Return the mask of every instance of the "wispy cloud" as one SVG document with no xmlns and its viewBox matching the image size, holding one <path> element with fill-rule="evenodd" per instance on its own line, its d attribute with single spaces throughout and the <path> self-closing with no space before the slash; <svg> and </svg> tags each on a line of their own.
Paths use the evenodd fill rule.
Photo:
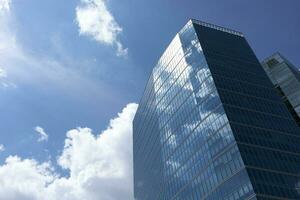
<svg viewBox="0 0 300 200">
<path fill-rule="evenodd" d="M 0 12 L 3 11 L 9 11 L 10 10 L 10 6 L 11 0 L 0 0 Z"/>
<path fill-rule="evenodd" d="M 37 125 L 34 129 L 38 135 L 39 136 L 38 141 L 38 142 L 47 141 L 48 139 L 48 135 L 44 130 L 42 127 L 38 126 Z"/>
<path fill-rule="evenodd" d="M 10 10 L 11 0 L 0 0 L 0 64 L 1 62 L 0 71 L 0 89 L 5 88 L 3 89 L 11 88 L 15 88 L 17 87 L 15 83 L 8 79 L 8 74 L 6 70 L 2 65 L 2 60 L 4 60 L 6 56 L 5 57 L 6 52 L 10 51 L 11 50 L 15 47 L 15 39 L 14 35 L 10 33 L 9 24 L 11 23 L 10 18 L 11 17 Z M 17 52 L 13 52 L 11 53 L 15 53 Z"/>
<path fill-rule="evenodd" d="M 12 83 L 14 82 L 9 81 L 7 77 L 7 73 L 5 69 L 4 71 L 4 69 L 0 67 L 0 88 L 15 88 L 17 87 L 16 84 Z"/>
<path fill-rule="evenodd" d="M 35 49 L 33 49 L 29 46 L 24 46 L 17 35 L 15 27 L 18 25 L 13 12 L 0 12 L 0 66 L 6 78 L 2 77 L 0 81 L 0 89 L 6 89 L 10 87 L 17 88 L 25 85 L 44 90 L 56 88 L 54 89 L 59 93 L 63 92 L 63 93 L 70 98 L 89 102 L 99 99 L 112 102 L 117 101 L 116 95 L 118 95 L 105 80 L 99 80 L 91 79 L 89 75 L 85 74 L 82 69 L 88 68 L 84 60 L 82 62 L 64 52 L 60 49 L 55 48 L 56 53 L 61 55 L 63 59 L 58 59 L 47 54 L 41 55 L 36 55 Z M 55 46 L 64 46 L 64 42 L 57 39 Z M 106 92 L 100 92 L 98 91 L 108 91 Z"/>
<path fill-rule="evenodd" d="M 128 49 L 123 47 L 122 43 L 119 41 L 118 36 L 122 31 L 121 27 L 116 21 L 111 13 L 107 8 L 105 0 L 81 0 L 79 5 L 76 8 L 76 18 L 79 28 L 79 34 L 89 36 L 97 41 L 104 44 L 113 45 L 116 47 L 118 56 L 126 56 L 128 52 Z"/>
<path fill-rule="evenodd" d="M 2 78 L 6 78 L 7 76 L 7 74 L 5 70 L 0 67 L 0 80 Z"/>
<path fill-rule="evenodd" d="M 0 197 L 3 199 L 17 200 L 21 199 L 34 200 L 38 199 L 49 200 L 80 200 L 84 199 L 89 200 L 128 200 L 133 199 L 133 186 L 132 161 L 133 157 L 132 146 L 132 121 L 137 108 L 137 104 L 132 103 L 127 105 L 117 117 L 111 120 L 109 126 L 103 132 L 96 136 L 92 132 L 90 128 L 79 128 L 68 131 L 64 147 L 62 153 L 58 158 L 58 164 L 63 168 L 69 171 L 69 176 L 64 176 L 60 177 L 53 169 L 52 164 L 48 162 L 40 163 L 33 159 L 22 159 L 17 156 L 10 156 L 6 159 L 5 164 L 0 165 Z"/>
<path fill-rule="evenodd" d="M 0 152 L 6 151 L 5 150 L 5 148 L 3 144 L 0 144 Z"/>
</svg>

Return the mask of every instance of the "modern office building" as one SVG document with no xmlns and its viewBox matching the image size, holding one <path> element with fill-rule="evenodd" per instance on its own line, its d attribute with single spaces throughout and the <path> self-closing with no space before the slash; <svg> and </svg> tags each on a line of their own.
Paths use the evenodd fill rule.
<svg viewBox="0 0 300 200">
<path fill-rule="evenodd" d="M 262 63 L 262 65 L 279 94 L 286 105 L 290 111 L 295 120 L 300 127 L 300 71 L 279 53 L 276 53 L 271 56 L 265 59 Z"/>
<path fill-rule="evenodd" d="M 300 129 L 278 94 L 242 33 L 196 20 L 190 20 L 175 37 L 162 55 L 150 76 L 133 122 L 134 182 L 134 194 L 136 200 L 275 200 L 300 199 L 298 188 L 300 180 Z"/>
</svg>

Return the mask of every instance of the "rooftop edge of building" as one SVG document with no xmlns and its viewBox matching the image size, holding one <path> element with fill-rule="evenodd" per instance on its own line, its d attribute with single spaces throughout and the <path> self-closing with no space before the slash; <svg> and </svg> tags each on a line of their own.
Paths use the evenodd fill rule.
<svg viewBox="0 0 300 200">
<path fill-rule="evenodd" d="M 187 24 L 187 25 L 191 23 L 206 27 L 221 31 L 232 34 L 242 37 L 244 37 L 244 34 L 242 32 L 236 31 L 232 29 L 227 28 L 213 24 L 206 22 L 195 19 L 190 19 Z"/>
</svg>

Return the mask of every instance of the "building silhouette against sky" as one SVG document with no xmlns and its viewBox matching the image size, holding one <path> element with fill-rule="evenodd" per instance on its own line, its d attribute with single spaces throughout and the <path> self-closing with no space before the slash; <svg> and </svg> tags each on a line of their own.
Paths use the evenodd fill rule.
<svg viewBox="0 0 300 200">
<path fill-rule="evenodd" d="M 295 120 L 300 127 L 300 71 L 279 53 L 276 53 L 271 56 L 265 59 L 262 63 L 263 68 L 264 68 L 279 94 L 286 105 L 290 111 Z"/>
<path fill-rule="evenodd" d="M 133 123 L 134 179 L 134 194 L 136 200 L 235 200 L 239 199 L 243 200 L 300 199 L 297 189 L 300 178 L 300 129 L 278 94 L 242 33 L 196 20 L 190 20 L 174 38 L 157 63 L 150 76 Z"/>
</svg>

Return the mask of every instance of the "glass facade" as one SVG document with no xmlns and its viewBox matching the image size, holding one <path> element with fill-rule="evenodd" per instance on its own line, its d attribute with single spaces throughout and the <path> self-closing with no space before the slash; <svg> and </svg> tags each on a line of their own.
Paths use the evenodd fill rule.
<svg viewBox="0 0 300 200">
<path fill-rule="evenodd" d="M 284 104 L 279 97 L 242 34 L 232 30 L 191 19 L 174 38 L 157 63 L 150 76 L 133 122 L 134 182 L 134 195 L 136 200 L 201 200 L 276 199 L 300 199 L 297 192 L 297 184 L 300 176 L 296 173 L 300 170 L 300 148 L 299 144 L 300 138 L 300 131 Z"/>
<path fill-rule="evenodd" d="M 295 67 L 286 59 L 279 53 L 276 53 L 271 56 L 265 59 L 262 63 L 262 65 L 273 84 L 276 89 L 288 108 L 290 112 L 300 127 L 300 74 L 299 70 Z"/>
</svg>

